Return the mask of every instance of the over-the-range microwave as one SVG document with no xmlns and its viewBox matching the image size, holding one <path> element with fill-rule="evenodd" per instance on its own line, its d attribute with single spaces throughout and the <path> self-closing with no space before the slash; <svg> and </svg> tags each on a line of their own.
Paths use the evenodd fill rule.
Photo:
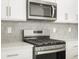
<svg viewBox="0 0 79 59">
<path fill-rule="evenodd" d="M 56 20 L 57 18 L 57 4 L 52 2 L 48 2 L 40 0 L 27 0 L 27 9 L 28 7 L 27 14 L 27 19 L 30 19 L 33 20 L 31 19 L 36 20 Z"/>
</svg>

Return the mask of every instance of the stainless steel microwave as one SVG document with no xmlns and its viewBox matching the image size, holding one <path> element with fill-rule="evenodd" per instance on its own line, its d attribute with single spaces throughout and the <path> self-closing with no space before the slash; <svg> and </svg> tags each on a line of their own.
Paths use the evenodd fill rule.
<svg viewBox="0 0 79 59">
<path fill-rule="evenodd" d="M 57 18 L 57 4 L 52 2 L 48 2 L 40 0 L 28 0 L 27 3 L 28 4 L 27 7 L 28 8 L 27 13 L 27 19 L 31 19 L 40 20 L 56 20 Z"/>
</svg>

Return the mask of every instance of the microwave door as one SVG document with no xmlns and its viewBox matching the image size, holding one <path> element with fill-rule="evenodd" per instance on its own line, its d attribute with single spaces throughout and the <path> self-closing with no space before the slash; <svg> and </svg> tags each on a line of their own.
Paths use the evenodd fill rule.
<svg viewBox="0 0 79 59">
<path fill-rule="evenodd" d="M 27 17 L 28 19 L 36 19 L 37 20 L 37 19 L 40 19 L 40 20 L 56 20 L 56 18 L 57 16 L 56 16 L 57 10 L 56 10 L 56 4 L 53 6 L 53 4 L 36 3 L 36 2 L 30 2 L 28 3 L 28 17 Z M 53 6 L 53 7 L 52 6 Z"/>
<path fill-rule="evenodd" d="M 31 17 L 32 16 L 42 17 L 44 14 L 42 6 L 42 4 L 36 3 L 31 2 L 30 5 L 30 12 L 29 12 Z"/>
<path fill-rule="evenodd" d="M 48 17 L 51 18 L 52 16 L 51 12 L 52 13 L 51 5 L 43 5 L 44 17 Z"/>
<path fill-rule="evenodd" d="M 51 6 L 52 5 L 48 5 L 37 3 L 35 3 L 31 2 L 30 5 L 30 10 L 29 8 L 30 12 L 29 10 L 30 16 L 31 16 L 44 17 L 52 17 L 51 11 L 52 13 Z"/>
</svg>

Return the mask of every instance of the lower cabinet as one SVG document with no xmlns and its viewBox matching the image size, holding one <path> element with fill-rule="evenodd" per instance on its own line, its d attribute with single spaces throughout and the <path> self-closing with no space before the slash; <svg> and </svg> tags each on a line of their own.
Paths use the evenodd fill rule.
<svg viewBox="0 0 79 59">
<path fill-rule="evenodd" d="M 78 59 L 78 46 L 77 41 L 73 41 L 75 42 L 67 42 L 66 47 L 66 59 Z"/>
<path fill-rule="evenodd" d="M 1 54 L 1 59 L 32 59 L 33 55 L 32 54 L 32 47 L 27 48 L 29 47 L 25 47 L 23 48 L 14 48 L 6 49 L 2 49 Z"/>
</svg>

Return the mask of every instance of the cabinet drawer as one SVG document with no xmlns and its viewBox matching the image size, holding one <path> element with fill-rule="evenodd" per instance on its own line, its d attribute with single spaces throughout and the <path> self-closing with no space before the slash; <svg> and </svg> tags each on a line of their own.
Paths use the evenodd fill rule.
<svg viewBox="0 0 79 59">
<path fill-rule="evenodd" d="M 78 44 L 73 42 L 71 42 L 67 44 L 67 46 L 68 48 L 66 49 L 75 48 L 79 47 L 78 46 Z"/>
<path fill-rule="evenodd" d="M 74 44 L 76 45 L 70 46 L 70 49 L 77 49 L 78 47 L 78 45 Z"/>
<path fill-rule="evenodd" d="M 6 51 L 4 50 L 3 50 L 1 55 L 1 59 L 32 59 L 32 49 L 31 48 L 29 49 L 20 49 L 16 50 L 18 49 L 12 49 L 11 51 L 11 49 Z"/>
<path fill-rule="evenodd" d="M 66 59 L 78 59 L 78 55 L 73 55 L 75 56 L 70 56 Z"/>
<path fill-rule="evenodd" d="M 71 58 L 73 59 L 78 59 L 78 55 L 76 55 Z"/>
<path fill-rule="evenodd" d="M 67 52 L 68 55 L 70 56 L 73 55 L 71 56 L 78 55 L 78 48 L 71 48 L 73 49 L 68 49 Z"/>
</svg>

